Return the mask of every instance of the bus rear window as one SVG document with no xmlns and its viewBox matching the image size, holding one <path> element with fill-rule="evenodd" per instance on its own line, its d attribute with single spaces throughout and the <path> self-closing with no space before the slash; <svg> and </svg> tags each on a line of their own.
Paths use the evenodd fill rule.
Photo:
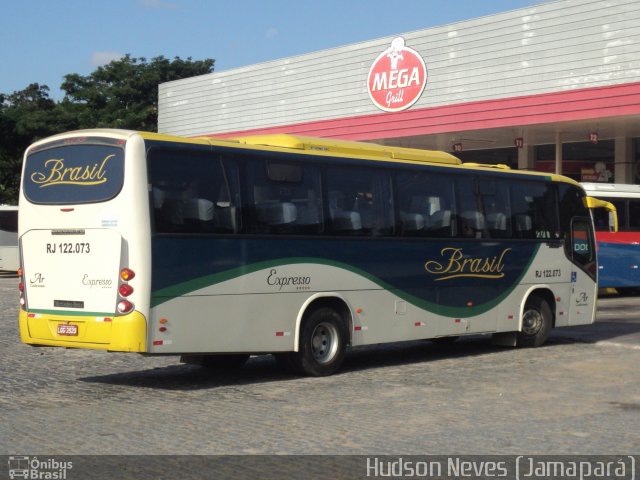
<svg viewBox="0 0 640 480">
<path fill-rule="evenodd" d="M 124 152 L 122 148 L 110 145 L 82 144 L 78 145 L 67 145 L 36 151 L 27 157 L 23 181 L 23 187 L 26 198 L 33 203 L 42 204 L 74 204 L 103 202 L 115 197 L 122 188 L 124 176 Z"/>
</svg>

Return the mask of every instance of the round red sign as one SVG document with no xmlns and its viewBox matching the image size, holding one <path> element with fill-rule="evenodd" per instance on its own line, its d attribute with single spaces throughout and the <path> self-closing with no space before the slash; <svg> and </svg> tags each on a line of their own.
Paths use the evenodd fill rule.
<svg viewBox="0 0 640 480">
<path fill-rule="evenodd" d="M 418 100 L 426 85 L 427 75 L 426 66 L 421 56 L 414 50 L 405 46 L 405 40 L 401 37 L 397 37 L 392 41 L 391 46 L 379 55 L 373 63 L 370 69 L 367 82 L 369 96 L 375 105 L 382 110 L 389 112 L 394 112 L 407 109 Z"/>
</svg>

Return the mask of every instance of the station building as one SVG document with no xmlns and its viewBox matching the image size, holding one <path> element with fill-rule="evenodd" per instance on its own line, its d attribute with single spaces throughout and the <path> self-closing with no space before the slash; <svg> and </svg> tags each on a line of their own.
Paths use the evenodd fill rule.
<svg viewBox="0 0 640 480">
<path fill-rule="evenodd" d="M 636 0 L 560 0 L 498 14 L 301 55 L 161 84 L 159 88 L 159 132 L 178 135 L 228 137 L 275 133 L 285 133 L 375 142 L 380 144 L 450 151 L 466 162 L 505 164 L 513 168 L 559 173 L 580 181 L 640 184 L 640 3 Z"/>
</svg>

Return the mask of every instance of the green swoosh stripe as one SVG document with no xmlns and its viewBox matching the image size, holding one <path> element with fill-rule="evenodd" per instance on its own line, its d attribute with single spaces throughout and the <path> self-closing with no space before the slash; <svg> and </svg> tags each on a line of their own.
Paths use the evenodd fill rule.
<svg viewBox="0 0 640 480">
<path fill-rule="evenodd" d="M 231 269 L 218 273 L 201 277 L 167 287 L 153 292 L 151 306 L 156 307 L 175 298 L 183 296 L 195 291 L 262 270 L 287 265 L 300 264 L 304 263 L 330 266 L 349 271 L 367 279 L 381 288 L 395 295 L 420 309 L 443 316 L 452 317 L 466 318 L 482 314 L 492 309 L 506 298 L 518 285 L 528 270 L 540 247 L 536 247 L 527 264 L 516 281 L 509 285 L 507 289 L 491 301 L 469 307 L 461 307 L 445 306 L 419 298 L 387 283 L 365 271 L 344 263 L 325 259 L 308 257 L 292 257 L 255 263 Z"/>
</svg>

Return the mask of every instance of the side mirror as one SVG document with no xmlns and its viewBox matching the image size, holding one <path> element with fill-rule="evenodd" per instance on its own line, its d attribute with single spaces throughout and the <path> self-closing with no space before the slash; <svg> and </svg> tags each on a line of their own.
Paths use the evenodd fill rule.
<svg viewBox="0 0 640 480">
<path fill-rule="evenodd" d="M 614 233 L 618 231 L 618 221 L 616 207 L 612 203 L 592 197 L 588 196 L 584 198 L 584 203 L 586 207 L 590 209 L 601 208 L 605 208 L 609 213 L 609 230 Z"/>
<path fill-rule="evenodd" d="M 613 211 L 609 211 L 608 215 L 609 219 L 609 228 L 610 232 L 615 233 L 618 229 L 618 225 L 617 212 Z"/>
</svg>

